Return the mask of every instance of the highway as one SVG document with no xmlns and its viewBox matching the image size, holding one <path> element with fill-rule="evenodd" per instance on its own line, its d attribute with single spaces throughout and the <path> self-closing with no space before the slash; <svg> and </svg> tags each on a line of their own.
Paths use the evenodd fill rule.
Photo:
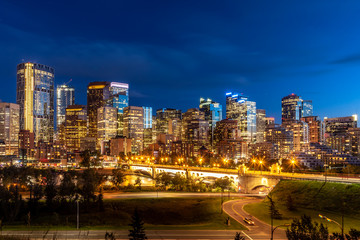
<svg viewBox="0 0 360 240">
<path fill-rule="evenodd" d="M 271 231 L 271 226 L 265 223 L 250 215 L 243 210 L 243 206 L 247 204 L 261 201 L 264 199 L 254 198 L 252 199 L 247 199 L 235 200 L 229 201 L 224 203 L 223 208 L 226 213 L 245 226 L 249 229 L 241 232 L 249 239 L 270 239 Z M 283 240 L 287 239 L 284 229 L 277 228 L 274 233 L 273 239 L 279 239 Z M 254 221 L 255 225 L 251 226 L 245 223 L 243 220 L 245 217 L 250 218 Z M 268 211 L 265 208 L 264 211 Z"/>
</svg>

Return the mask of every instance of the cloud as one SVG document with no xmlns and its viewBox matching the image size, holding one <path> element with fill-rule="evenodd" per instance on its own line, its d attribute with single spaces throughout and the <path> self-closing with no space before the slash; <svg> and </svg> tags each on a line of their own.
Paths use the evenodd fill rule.
<svg viewBox="0 0 360 240">
<path fill-rule="evenodd" d="M 335 60 L 330 62 L 330 64 L 346 64 L 359 63 L 360 61 L 360 54 L 356 54 L 354 55 L 350 55 L 346 57 Z"/>
</svg>

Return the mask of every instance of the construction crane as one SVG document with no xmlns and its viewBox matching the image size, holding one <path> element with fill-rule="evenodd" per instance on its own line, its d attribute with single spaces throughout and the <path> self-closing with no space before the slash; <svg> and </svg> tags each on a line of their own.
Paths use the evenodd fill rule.
<svg viewBox="0 0 360 240">
<path fill-rule="evenodd" d="M 71 81 L 72 83 L 72 79 L 71 78 L 68 82 L 64 83 L 64 85 L 68 85 Z"/>
</svg>

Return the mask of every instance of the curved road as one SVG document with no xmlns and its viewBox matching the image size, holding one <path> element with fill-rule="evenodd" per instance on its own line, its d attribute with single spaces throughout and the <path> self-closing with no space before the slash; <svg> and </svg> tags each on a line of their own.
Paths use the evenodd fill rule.
<svg viewBox="0 0 360 240">
<path fill-rule="evenodd" d="M 246 204 L 258 202 L 263 199 L 242 199 L 240 200 L 235 200 L 229 201 L 224 203 L 223 208 L 226 213 L 245 226 L 250 230 L 241 232 L 249 239 L 270 239 L 271 231 L 271 226 L 261 221 L 245 212 L 243 208 Z M 287 240 L 286 235 L 284 229 L 277 228 L 274 233 L 273 239 L 280 239 Z M 245 217 L 251 218 L 255 222 L 254 226 L 248 225 L 243 221 Z"/>
</svg>

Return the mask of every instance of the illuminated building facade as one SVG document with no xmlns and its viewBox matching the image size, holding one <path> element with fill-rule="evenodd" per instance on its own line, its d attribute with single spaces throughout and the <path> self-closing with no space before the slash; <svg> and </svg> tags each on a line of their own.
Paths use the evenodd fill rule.
<svg viewBox="0 0 360 240">
<path fill-rule="evenodd" d="M 181 110 L 166 108 L 162 108 L 164 109 L 158 109 L 156 112 L 156 119 L 154 129 L 154 131 L 155 139 L 158 134 L 164 133 L 162 134 L 172 134 L 179 140 L 181 137 L 181 128 L 182 122 L 181 124 L 182 115 Z"/>
<path fill-rule="evenodd" d="M 110 156 L 129 155 L 127 154 L 131 153 L 132 147 L 132 139 L 121 136 L 117 136 L 117 137 L 110 140 Z"/>
<path fill-rule="evenodd" d="M 25 161 L 28 159 L 29 159 L 33 158 L 35 149 L 34 137 L 34 133 L 29 131 L 30 130 L 20 130 L 19 135 L 19 156 L 20 160 Z"/>
<path fill-rule="evenodd" d="M 110 83 L 108 82 L 92 82 L 88 85 L 87 94 L 87 104 L 88 126 L 88 136 L 93 139 L 94 143 L 96 141 L 97 133 L 98 113 L 98 109 L 105 106 L 108 106 L 108 101 L 110 97 Z"/>
<path fill-rule="evenodd" d="M 152 107 L 143 107 L 144 117 L 144 129 L 147 129 L 152 128 Z"/>
<path fill-rule="evenodd" d="M 65 143 L 66 149 L 70 152 L 79 151 L 81 148 L 81 139 L 87 136 L 87 111 L 86 106 L 82 105 L 71 105 L 66 108 L 65 121 Z"/>
<path fill-rule="evenodd" d="M 306 117 L 302 117 L 301 120 L 302 121 L 307 123 L 308 124 L 309 132 L 309 142 L 312 143 L 323 143 L 325 140 L 325 126 L 324 122 L 321 121 L 319 117 L 315 116 L 310 116 Z"/>
<path fill-rule="evenodd" d="M 142 107 L 131 106 L 127 106 L 129 107 L 124 108 L 124 136 L 132 139 L 132 153 L 141 153 L 143 149 L 143 144 L 144 122 L 144 112 Z"/>
<path fill-rule="evenodd" d="M 311 100 L 303 100 L 302 103 L 302 117 L 306 117 L 313 116 L 313 105 Z"/>
<path fill-rule="evenodd" d="M 256 109 L 256 142 L 259 143 L 264 142 L 264 134 L 266 126 L 266 111 L 263 109 Z"/>
<path fill-rule="evenodd" d="M 20 126 L 19 121 L 20 107 L 18 104 L 10 103 L 4 103 L 0 102 L 0 140 L 3 144 L 3 148 L 0 151 L 0 155 L 18 155 L 19 136 Z"/>
<path fill-rule="evenodd" d="M 118 117 L 117 115 L 118 120 L 117 133 L 119 135 L 123 135 L 123 116 L 124 108 L 128 106 L 129 104 L 129 85 L 126 83 L 115 82 L 111 82 L 110 85 L 110 99 L 108 100 L 109 106 L 115 107 L 118 111 Z"/>
<path fill-rule="evenodd" d="M 241 94 L 234 93 L 228 92 L 230 93 L 226 93 L 226 118 L 236 120 L 238 123 L 238 129 L 240 130 L 240 134 L 243 139 L 248 142 L 254 142 L 256 139 L 256 103 L 248 100 L 248 97 L 246 97 Z"/>
<path fill-rule="evenodd" d="M 20 129 L 25 130 L 29 130 L 30 132 L 34 132 L 36 142 L 41 140 L 45 142 L 52 142 L 54 129 L 54 69 L 45 65 L 34 63 L 22 63 L 17 66 L 17 102 L 20 106 Z"/>
<path fill-rule="evenodd" d="M 206 119 L 209 123 L 210 135 L 210 144 L 213 145 L 213 134 L 216 126 L 216 122 L 221 121 L 222 119 L 222 105 L 216 102 L 215 102 L 208 98 L 207 99 L 201 98 L 200 97 L 200 102 L 199 109 L 205 113 L 205 121 Z"/>
<path fill-rule="evenodd" d="M 282 122 L 300 120 L 302 112 L 302 99 L 298 96 L 294 94 L 291 94 L 282 98 Z"/>
<path fill-rule="evenodd" d="M 208 141 L 209 123 L 205 119 L 205 113 L 196 108 L 192 108 L 183 114 L 182 125 L 182 143 L 191 146 L 192 150 L 187 154 L 190 156 L 197 156 L 201 147 L 208 147 Z"/>
<path fill-rule="evenodd" d="M 293 150 L 293 145 L 294 147 L 293 140 L 293 132 L 289 131 L 283 127 L 279 125 L 275 124 L 271 125 L 268 125 L 265 131 L 265 141 L 268 142 L 272 143 L 278 146 L 279 152 L 279 157 L 281 158 L 285 158 L 289 156 L 289 155 Z"/>
<path fill-rule="evenodd" d="M 301 151 L 307 149 L 309 145 L 309 131 L 308 124 L 305 122 L 298 120 L 300 121 L 291 121 L 285 122 L 281 125 L 288 131 L 292 132 L 293 141 L 292 139 L 293 145 L 293 151 Z"/>
<path fill-rule="evenodd" d="M 62 85 L 57 86 L 56 93 L 56 100 L 57 98 L 56 104 L 57 130 L 59 130 L 61 124 L 65 122 L 66 109 L 67 107 L 75 104 L 75 89 L 64 84 Z"/>
<path fill-rule="evenodd" d="M 110 141 L 110 139 L 111 139 L 117 136 L 117 123 L 118 109 L 114 107 L 100 107 L 98 110 L 97 115 L 98 113 L 97 121 L 98 119 L 97 128 L 97 148 L 100 149 L 102 154 L 105 154 L 106 150 L 106 143 Z"/>
</svg>

